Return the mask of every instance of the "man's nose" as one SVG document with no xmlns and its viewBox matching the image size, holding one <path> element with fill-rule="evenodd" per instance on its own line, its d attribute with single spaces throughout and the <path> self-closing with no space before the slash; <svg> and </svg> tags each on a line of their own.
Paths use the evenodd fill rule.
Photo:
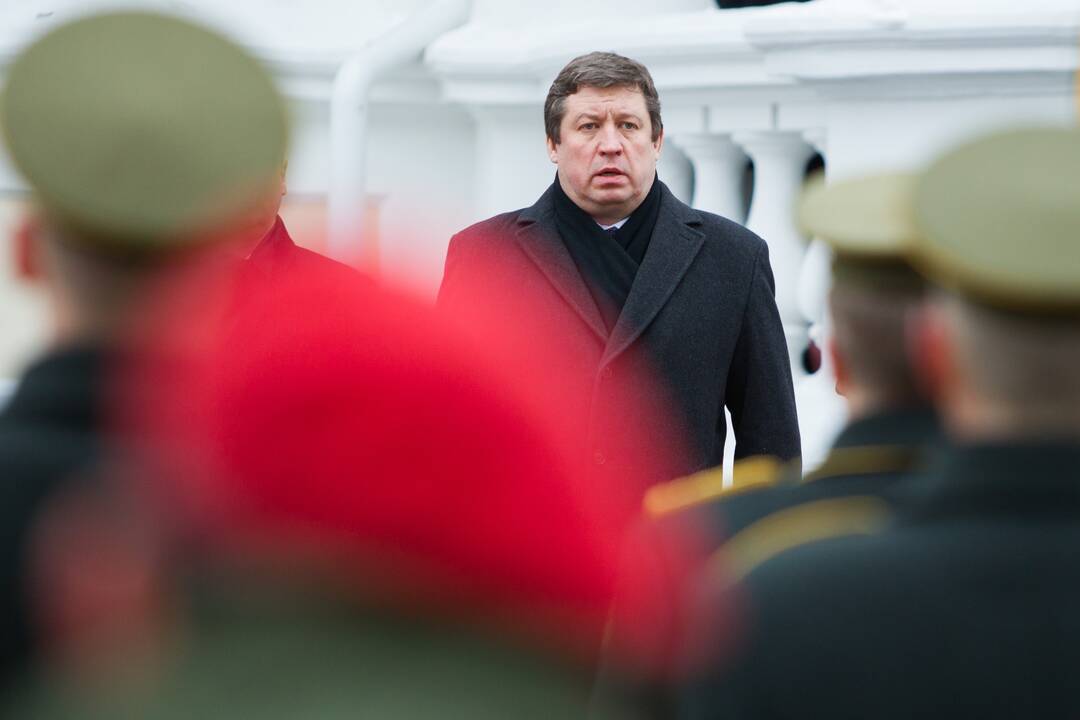
<svg viewBox="0 0 1080 720">
<path fill-rule="evenodd" d="M 613 124 L 606 124 L 601 131 L 599 139 L 599 152 L 605 155 L 617 155 L 621 154 L 623 149 L 622 142 L 622 138 Z"/>
</svg>

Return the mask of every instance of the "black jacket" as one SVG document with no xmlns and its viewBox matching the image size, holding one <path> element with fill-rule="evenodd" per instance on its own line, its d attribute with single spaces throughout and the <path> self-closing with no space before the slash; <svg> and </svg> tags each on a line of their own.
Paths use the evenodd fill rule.
<svg viewBox="0 0 1080 720">
<path fill-rule="evenodd" d="M 609 336 L 600 313 L 556 229 L 551 188 L 532 207 L 500 215 L 466 229 L 451 239 L 439 301 L 442 306 L 461 307 L 499 305 L 539 330 L 537 337 L 554 338 L 557 345 L 551 376 L 559 379 L 567 397 L 577 398 L 577 407 L 568 408 L 565 431 L 580 441 L 582 455 L 614 475 L 633 473 L 646 449 L 626 441 L 624 406 L 619 399 L 642 394 L 641 373 L 659 379 L 659 390 L 687 447 L 669 468 L 671 478 L 721 463 L 725 439 L 724 406 L 732 413 L 737 440 L 736 457 L 765 454 L 788 458 L 800 455 L 799 433 L 786 342 L 774 298 L 774 283 L 765 242 L 744 227 L 716 215 L 688 208 L 661 185 L 662 199 L 655 230 L 620 317 Z"/>
</svg>

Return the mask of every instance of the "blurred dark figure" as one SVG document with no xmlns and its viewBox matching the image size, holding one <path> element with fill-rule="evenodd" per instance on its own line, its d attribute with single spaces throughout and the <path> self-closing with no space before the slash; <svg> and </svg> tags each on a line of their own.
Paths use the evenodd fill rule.
<svg viewBox="0 0 1080 720">
<path fill-rule="evenodd" d="M 258 204 L 247 217 L 243 228 L 236 233 L 236 239 L 231 243 L 236 252 L 250 262 L 252 268 L 269 280 L 291 273 L 304 272 L 306 268 L 324 266 L 349 275 L 359 281 L 367 280 L 361 274 L 344 264 L 296 244 L 290 235 L 279 213 L 282 200 L 287 192 L 286 172 L 288 163 L 283 163 L 280 170 L 278 189 L 267 194 L 265 202 Z"/>
<path fill-rule="evenodd" d="M 717 664 L 684 694 L 684 718 L 781 717 L 876 718 L 1071 718 L 1080 713 L 1080 625 L 1076 613 L 1080 576 L 1075 549 L 1080 545 L 1080 321 L 1080 208 L 1074 198 L 1080 166 L 1080 131 L 1038 130 L 1000 134 L 962 146 L 935 162 L 919 181 L 912 206 L 922 235 L 914 256 L 918 268 L 939 287 L 926 301 L 919 338 L 923 367 L 952 445 L 929 474 L 923 492 L 897 507 L 894 521 L 885 524 L 873 509 L 846 508 L 845 538 L 818 523 L 819 542 L 761 559 L 740 592 L 751 617 L 743 649 L 734 661 Z M 852 190 L 847 215 L 862 213 L 862 192 Z M 709 598 L 730 596 L 718 579 Z"/>
<path fill-rule="evenodd" d="M 35 644 L 30 635 L 23 582 L 29 533 L 41 507 L 59 487 L 95 467 L 105 451 L 105 378 L 115 345 L 154 278 L 190 250 L 224 241 L 267 196 L 286 148 L 285 109 L 269 78 L 254 61 L 224 39 L 183 22 L 142 14 L 115 14 L 86 19 L 56 29 L 27 48 L 11 65 L 0 105 L 0 130 L 13 160 L 32 188 L 35 206 L 15 237 L 16 266 L 23 277 L 44 286 L 52 311 L 52 349 L 26 371 L 11 402 L 0 417 L 0 510 L 3 514 L 0 532 L 0 677 L 5 684 Z"/>
<path fill-rule="evenodd" d="M 653 488 L 646 496 L 646 509 L 656 521 L 642 529 L 628 553 L 663 553 L 652 533 L 667 534 L 672 526 L 696 525 L 706 528 L 714 550 L 723 543 L 726 573 L 738 575 L 769 554 L 816 539 L 821 531 L 843 532 L 850 518 L 861 529 L 871 513 L 875 519 L 883 518 L 896 491 L 921 469 L 940 436 L 935 414 L 920 389 L 907 347 L 908 323 L 924 297 L 924 282 L 904 258 L 918 232 L 898 209 L 908 206 L 914 179 L 909 176 L 883 176 L 869 181 L 826 188 L 816 183 L 804 196 L 799 215 L 804 231 L 829 243 L 835 253 L 830 303 L 834 332 L 830 346 L 839 393 L 847 400 L 850 419 L 822 466 L 800 479 L 798 465 L 785 465 L 766 458 L 747 459 L 735 465 L 734 485 L 724 486 L 721 470 L 713 470 Z M 703 618 L 679 618 L 694 580 L 668 574 L 667 622 L 686 634 Z M 655 717 L 674 717 L 673 697 L 661 687 L 652 691 Z M 718 654 L 732 650 L 719 643 L 711 650 Z M 736 619 L 726 617 L 722 627 L 731 628 Z M 616 678 L 604 677 L 600 683 L 618 683 Z"/>
<path fill-rule="evenodd" d="M 403 295 L 360 283 L 324 267 L 269 283 L 252 283 L 245 273 L 188 279 L 154 308 L 124 374 L 128 390 L 123 423 L 155 454 L 118 486 L 141 509 L 117 514 L 151 519 L 143 523 L 101 521 L 98 537 L 156 534 L 159 542 L 93 541 L 115 564 L 110 576 L 131 578 L 131 592 L 110 605 L 125 612 L 124 626 L 143 629 L 142 640 L 128 639 L 119 659 L 110 644 L 60 637 L 35 689 L 12 706 L 12 717 L 267 718 L 584 718 L 596 652 L 613 594 L 615 558 L 622 532 L 620 489 L 580 481 L 553 426 L 560 421 L 561 399 L 539 380 L 507 371 L 497 343 L 476 343 L 431 309 Z M 48 538 L 47 528 L 40 534 L 37 575 L 45 586 L 73 588 L 49 604 L 56 627 L 82 606 L 79 558 Z M 600 718 L 634 717 L 613 702 L 593 709 Z M 133 545 L 166 550 L 138 555 L 109 550 Z M 71 525 L 61 521 L 51 526 L 63 536 Z M 98 622 L 110 627 L 107 602 Z M 644 570 L 636 581 L 654 582 Z"/>
</svg>

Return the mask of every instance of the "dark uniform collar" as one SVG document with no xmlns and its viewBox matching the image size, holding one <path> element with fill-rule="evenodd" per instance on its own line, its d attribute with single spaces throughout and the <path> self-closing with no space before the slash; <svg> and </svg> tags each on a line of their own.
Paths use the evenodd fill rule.
<svg viewBox="0 0 1080 720">
<path fill-rule="evenodd" d="M 80 344 L 54 350 L 34 362 L 24 373 L 0 418 L 20 423 L 45 422 L 53 426 L 59 423 L 75 428 L 96 427 L 100 419 L 101 387 L 105 364 L 105 354 L 102 349 L 88 344 Z"/>
<path fill-rule="evenodd" d="M 959 445 L 943 452 L 925 484 L 920 502 L 913 509 L 913 516 L 922 518 L 945 515 L 1010 516 L 1019 520 L 1059 515 L 1075 519 L 1080 511 L 1080 442 L 1072 440 L 1044 440 L 1028 442 Z"/>
<path fill-rule="evenodd" d="M 807 482 L 843 477 L 875 475 L 904 475 L 923 470 L 930 454 L 940 445 L 940 426 L 936 415 L 930 407 L 918 406 L 874 414 L 849 423 L 840 434 L 824 463 L 805 477 Z"/>
<path fill-rule="evenodd" d="M 940 427 L 936 414 L 933 409 L 927 406 L 916 406 L 878 413 L 853 421 L 844 428 L 834 443 L 833 448 L 888 445 L 918 446 L 934 441 L 940 436 Z"/>
<path fill-rule="evenodd" d="M 252 252 L 248 260 L 251 266 L 269 276 L 273 275 L 275 271 L 289 263 L 295 244 L 288 232 L 281 217 L 277 216 L 274 224 Z"/>
</svg>

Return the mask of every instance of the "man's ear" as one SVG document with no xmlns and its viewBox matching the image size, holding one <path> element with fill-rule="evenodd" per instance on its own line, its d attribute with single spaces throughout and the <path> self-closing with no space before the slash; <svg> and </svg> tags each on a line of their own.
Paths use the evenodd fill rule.
<svg viewBox="0 0 1080 720">
<path fill-rule="evenodd" d="M 655 157 L 657 161 L 659 161 L 661 154 L 664 141 L 664 131 L 662 127 L 657 138 L 653 143 L 655 153 Z"/>
<path fill-rule="evenodd" d="M 42 256 L 42 248 L 44 228 L 42 219 L 37 214 L 27 213 L 22 217 L 15 229 L 12 248 L 14 265 L 17 277 L 23 281 L 34 282 L 41 280 L 44 275 L 44 270 Z"/>
<path fill-rule="evenodd" d="M 549 135 L 546 140 L 546 143 L 550 161 L 554 164 L 558 164 L 558 160 L 557 145 Z"/>
<path fill-rule="evenodd" d="M 834 334 L 830 334 L 827 341 L 827 351 L 832 364 L 835 380 L 835 390 L 838 395 L 842 396 L 846 396 L 850 381 L 850 374 L 846 364 L 846 360 L 840 351 Z"/>
</svg>

